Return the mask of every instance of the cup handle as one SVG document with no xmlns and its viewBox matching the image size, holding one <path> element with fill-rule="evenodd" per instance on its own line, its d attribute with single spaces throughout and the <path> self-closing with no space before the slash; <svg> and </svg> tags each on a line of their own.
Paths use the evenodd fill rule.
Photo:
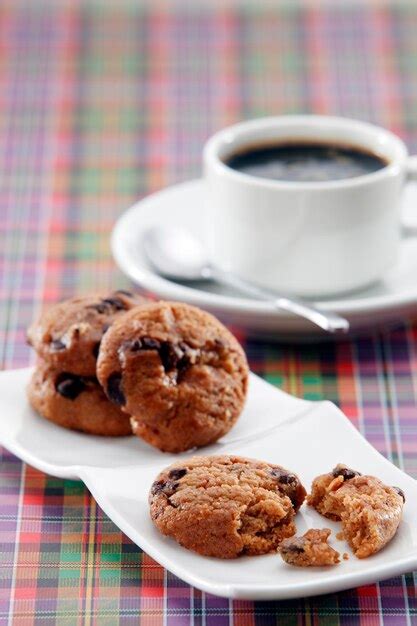
<svg viewBox="0 0 417 626">
<path fill-rule="evenodd" d="M 416 181 L 417 179 L 417 155 L 413 155 L 409 157 L 408 156 L 406 167 L 406 177 L 408 181 Z"/>
<path fill-rule="evenodd" d="M 408 157 L 406 165 L 406 182 L 417 181 L 417 155 L 413 155 Z M 417 226 L 410 226 L 403 223 L 401 230 L 401 236 L 404 238 L 413 238 L 417 237 Z"/>
</svg>

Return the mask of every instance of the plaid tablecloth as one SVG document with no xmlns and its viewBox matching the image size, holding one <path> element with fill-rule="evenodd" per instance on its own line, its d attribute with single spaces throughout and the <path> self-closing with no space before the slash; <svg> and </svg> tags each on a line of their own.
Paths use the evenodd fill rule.
<svg viewBox="0 0 417 626">
<path fill-rule="evenodd" d="M 208 2 L 79 1 L 3 0 L 0 4 L 0 333 L 0 351 L 3 368 L 26 366 L 33 358 L 25 344 L 25 327 L 42 305 L 77 292 L 127 283 L 113 265 L 109 250 L 109 233 L 116 217 L 137 198 L 164 186 L 199 175 L 201 146 L 210 133 L 239 119 L 270 114 L 305 112 L 343 114 L 374 121 L 402 135 L 414 151 L 417 147 L 417 3 L 312 2 Z M 171 575 L 129 541 L 102 512 L 81 483 L 49 478 L 2 450 L 0 473 L 0 624 L 45 625 L 111 624 L 244 626 L 249 625 L 417 624 L 417 608 L 414 574 L 339 594 L 284 602 L 231 602 L 201 593 Z M 417 327 L 406 320 L 398 330 L 334 345 L 290 346 L 245 342 L 252 369 L 285 390 L 309 399 L 327 398 L 337 403 L 371 443 L 396 464 L 417 478 Z"/>
</svg>

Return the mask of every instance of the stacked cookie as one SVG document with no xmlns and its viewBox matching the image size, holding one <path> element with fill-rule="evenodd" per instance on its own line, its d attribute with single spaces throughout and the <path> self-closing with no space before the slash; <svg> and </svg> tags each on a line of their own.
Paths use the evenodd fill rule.
<svg viewBox="0 0 417 626">
<path fill-rule="evenodd" d="M 109 399 L 130 415 L 133 432 L 147 442 L 163 451 L 178 452 L 212 443 L 229 431 L 239 417 L 245 402 L 248 378 L 248 367 L 244 351 L 233 335 L 213 316 L 195 307 L 177 302 L 158 302 L 131 310 L 113 323 L 101 342 L 97 365 L 97 376 Z"/>
<path fill-rule="evenodd" d="M 125 314 L 129 310 L 141 305 L 148 300 L 123 290 L 119 290 L 107 295 L 94 295 L 74 298 L 57 304 L 41 315 L 28 330 L 28 342 L 37 352 L 39 359 L 28 389 L 29 400 L 34 409 L 47 419 L 64 427 L 98 435 L 119 436 L 131 434 L 129 416 L 122 412 L 118 406 L 108 400 L 96 377 L 96 362 L 102 337 L 114 321 Z"/>
<path fill-rule="evenodd" d="M 30 404 L 44 417 L 65 427 L 103 435 L 124 435 L 132 433 L 163 451 L 178 452 L 212 443 L 229 431 L 239 417 L 246 398 L 248 375 L 248 365 L 242 348 L 232 334 L 213 316 L 189 305 L 173 302 L 150 302 L 124 291 L 118 291 L 107 297 L 93 296 L 73 299 L 54 306 L 37 320 L 28 331 L 28 339 L 39 355 L 39 361 L 28 390 Z"/>
</svg>

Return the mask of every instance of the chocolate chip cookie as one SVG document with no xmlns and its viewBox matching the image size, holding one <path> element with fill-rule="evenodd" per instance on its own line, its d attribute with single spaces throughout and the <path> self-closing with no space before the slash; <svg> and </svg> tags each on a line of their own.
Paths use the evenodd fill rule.
<svg viewBox="0 0 417 626">
<path fill-rule="evenodd" d="M 39 363 L 32 377 L 27 390 L 30 404 L 38 413 L 50 421 L 69 429 L 77 430 L 96 435 L 115 436 L 131 435 L 132 433 L 128 416 L 108 400 L 95 377 L 86 377 L 59 371 L 43 363 Z"/>
<path fill-rule="evenodd" d="M 126 313 L 123 317 L 115 321 L 103 338 L 97 363 L 97 375 L 110 400 L 133 416 L 132 425 L 134 432 L 153 445 L 164 451 L 177 452 L 208 444 L 215 441 L 228 432 L 236 421 L 244 405 L 248 380 L 248 367 L 244 351 L 233 335 L 213 316 L 195 307 L 186 304 L 171 302 L 159 302 L 142 306 Z"/>
<path fill-rule="evenodd" d="M 297 537 L 291 537 L 283 540 L 279 547 L 279 552 L 284 561 L 289 564 L 300 567 L 321 566 L 328 566 L 340 563 L 340 554 L 328 544 L 328 539 L 331 533 L 331 529 L 309 529 L 303 536 Z"/>
<path fill-rule="evenodd" d="M 203 555 L 221 558 L 233 558 L 243 555 L 259 555 L 275 550 L 281 541 L 295 533 L 294 515 L 304 500 L 306 492 L 295 474 L 279 466 L 236 456 L 205 456 L 188 458 L 163 470 L 152 485 L 149 497 L 151 518 L 160 532 L 174 539 L 184 547 Z"/>
<path fill-rule="evenodd" d="M 113 321 L 132 308 L 149 301 L 144 298 L 124 290 L 119 290 L 107 295 L 96 295 L 76 297 L 53 305 L 38 318 L 31 326 L 28 331 L 28 340 L 40 357 L 56 368 L 65 371 L 84 376 L 95 376 L 97 354 L 102 337 Z"/>
<path fill-rule="evenodd" d="M 343 535 L 358 558 L 365 558 L 381 550 L 395 535 L 401 520 L 405 498 L 404 494 L 399 488 L 384 485 L 378 478 L 368 475 L 364 475 L 343 465 L 339 464 L 329 473 L 318 476 L 313 482 L 311 493 L 308 497 L 308 504 L 314 508 L 325 517 L 342 522 Z"/>
</svg>

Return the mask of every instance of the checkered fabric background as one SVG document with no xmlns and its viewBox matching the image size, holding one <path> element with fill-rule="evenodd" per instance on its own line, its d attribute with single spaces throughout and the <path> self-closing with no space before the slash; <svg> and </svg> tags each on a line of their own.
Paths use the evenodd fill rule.
<svg viewBox="0 0 417 626">
<path fill-rule="evenodd" d="M 142 1 L 1 0 L 0 7 L 0 349 L 2 368 L 26 366 L 33 358 L 24 342 L 25 328 L 42 305 L 81 291 L 127 283 L 113 265 L 109 250 L 109 233 L 116 217 L 135 200 L 164 186 L 199 175 L 201 145 L 211 132 L 240 119 L 273 114 L 307 112 L 341 114 L 374 121 L 402 135 L 412 150 L 417 150 L 417 2 L 308 2 L 303 8 L 299 2 Z M 2 450 L 0 472 L 0 623 L 19 625 L 135 624 L 184 626 L 309 625 L 417 625 L 417 608 L 414 574 L 338 594 L 284 602 L 232 602 L 201 593 L 171 575 L 129 541 L 101 511 L 82 484 L 48 477 Z M 290 346 L 245 342 L 252 369 L 285 390 L 309 399 L 327 398 L 336 402 L 371 443 L 392 461 L 417 478 L 417 327 L 406 319 L 398 330 L 332 345 Z"/>
</svg>

